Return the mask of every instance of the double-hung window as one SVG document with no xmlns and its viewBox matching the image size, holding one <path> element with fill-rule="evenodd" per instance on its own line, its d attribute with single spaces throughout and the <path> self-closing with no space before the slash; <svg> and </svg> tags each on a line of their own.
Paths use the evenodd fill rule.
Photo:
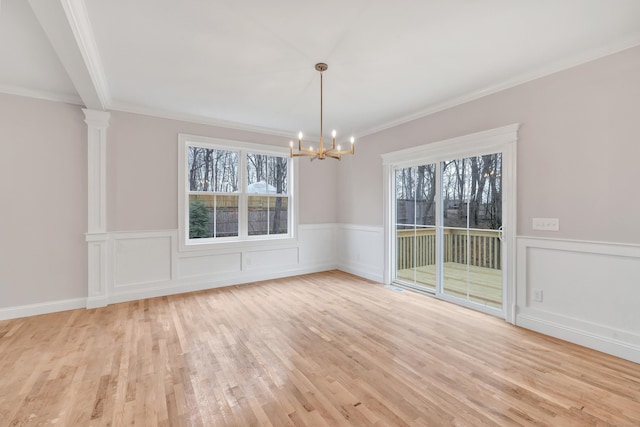
<svg viewBox="0 0 640 427">
<path fill-rule="evenodd" d="M 288 207 L 289 203 L 288 188 L 288 158 L 280 155 L 270 155 L 246 152 L 247 167 L 246 182 L 248 219 L 247 223 L 249 236 L 256 235 L 288 235 L 289 222 Z"/>
<path fill-rule="evenodd" d="M 214 244 L 219 243 L 278 239 L 293 237 L 294 220 L 293 207 L 293 164 L 285 148 L 186 135 L 180 134 L 179 139 L 179 187 L 179 211 L 181 247 L 185 248 L 191 245 Z"/>
</svg>

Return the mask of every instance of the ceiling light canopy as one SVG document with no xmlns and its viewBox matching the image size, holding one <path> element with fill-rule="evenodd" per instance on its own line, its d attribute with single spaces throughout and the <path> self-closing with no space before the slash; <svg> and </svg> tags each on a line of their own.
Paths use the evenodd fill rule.
<svg viewBox="0 0 640 427">
<path fill-rule="evenodd" d="M 325 148 L 323 140 L 323 72 L 329 68 L 326 63 L 317 63 L 314 68 L 320 72 L 320 130 L 319 147 L 315 151 L 312 146 L 306 147 L 302 147 L 302 141 L 303 135 L 301 131 L 298 135 L 298 150 L 294 154 L 293 147 L 293 141 L 290 141 L 290 157 L 301 157 L 299 156 L 311 157 L 312 162 L 315 159 L 323 160 L 328 157 L 340 160 L 343 154 L 354 154 L 354 139 L 353 135 L 350 139 L 351 146 L 350 150 L 342 150 L 340 145 L 336 145 L 336 130 L 332 130 L 332 142 L 330 148 Z"/>
</svg>

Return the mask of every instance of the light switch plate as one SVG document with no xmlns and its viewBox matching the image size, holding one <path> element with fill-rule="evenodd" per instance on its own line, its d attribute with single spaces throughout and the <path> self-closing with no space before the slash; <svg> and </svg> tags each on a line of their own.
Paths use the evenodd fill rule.
<svg viewBox="0 0 640 427">
<path fill-rule="evenodd" d="M 548 231 L 559 231 L 559 218 L 533 218 L 533 230 Z"/>
</svg>

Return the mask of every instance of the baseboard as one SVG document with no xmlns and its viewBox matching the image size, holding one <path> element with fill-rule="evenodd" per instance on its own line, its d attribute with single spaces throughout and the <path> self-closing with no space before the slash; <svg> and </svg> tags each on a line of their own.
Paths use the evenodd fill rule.
<svg viewBox="0 0 640 427">
<path fill-rule="evenodd" d="M 87 298 L 86 303 L 86 308 L 89 309 L 99 308 L 108 305 L 109 301 L 107 297 L 105 296 L 101 296 L 99 297 L 91 297 Z"/>
<path fill-rule="evenodd" d="M 363 264 L 355 264 L 353 263 L 347 264 L 339 264 L 337 268 L 342 271 L 361 277 L 380 283 L 383 283 L 383 273 L 374 271 L 371 270 L 370 266 Z"/>
<path fill-rule="evenodd" d="M 82 308 L 87 306 L 87 298 L 77 298 L 75 299 L 62 300 L 49 302 L 2 308 L 0 310 L 0 320 L 5 320 L 39 315 Z"/>
<path fill-rule="evenodd" d="M 632 361 L 636 363 L 640 363 L 640 346 L 636 346 L 627 342 L 620 341 L 583 330 L 572 328 L 562 324 L 525 314 L 518 314 L 516 317 L 516 325 L 528 329 L 566 341 Z"/>
<path fill-rule="evenodd" d="M 6 320 L 39 315 L 82 308 L 91 309 L 103 307 L 110 304 L 171 295 L 237 285 L 241 285 L 261 281 L 321 272 L 336 269 L 336 265 L 332 263 L 324 263 L 285 271 L 266 273 L 258 273 L 250 275 L 231 277 L 220 280 L 207 279 L 189 283 L 166 286 L 160 286 L 148 289 L 123 292 L 114 295 L 72 299 L 4 308 L 0 308 L 0 320 Z"/>
<path fill-rule="evenodd" d="M 161 286 L 139 290 L 123 291 L 108 297 L 108 304 L 111 304 L 157 297 L 214 289 L 229 286 L 241 285 L 263 281 L 314 273 L 332 270 L 338 268 L 333 264 L 325 264 L 302 268 L 298 268 L 282 271 L 266 273 L 264 272 L 238 276 L 237 274 L 220 279 L 215 279 L 209 278 L 197 280 L 192 280 L 166 286 Z"/>
</svg>

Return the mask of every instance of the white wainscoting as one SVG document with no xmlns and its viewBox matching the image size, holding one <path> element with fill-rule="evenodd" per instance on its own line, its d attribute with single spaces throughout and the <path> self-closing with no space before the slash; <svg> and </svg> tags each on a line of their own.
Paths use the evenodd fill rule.
<svg viewBox="0 0 640 427">
<path fill-rule="evenodd" d="M 523 327 L 640 363 L 640 246 L 617 244 L 519 237 L 517 251 L 517 303 L 516 324 Z M 534 301 L 534 291 L 542 292 L 542 301 Z"/>
<path fill-rule="evenodd" d="M 178 252 L 177 230 L 107 233 L 106 244 L 108 255 L 107 267 L 98 279 L 106 284 L 106 304 L 119 302 L 329 270 L 335 268 L 379 282 L 383 281 L 384 228 L 349 224 L 311 224 L 299 226 L 297 240 L 270 245 L 240 246 L 217 250 Z M 640 363 L 640 245 L 632 245 L 519 237 L 517 248 L 516 324 L 523 327 Z M 36 315 L 84 307 L 91 303 L 90 298 L 79 298 L 71 300 L 60 300 L 0 309 L 0 320 Z M 542 291 L 542 301 L 534 301 L 534 291 Z"/>
<path fill-rule="evenodd" d="M 92 308 L 104 306 L 108 304 L 271 279 L 330 270 L 338 268 L 338 224 L 299 224 L 296 239 L 227 246 L 215 249 L 178 251 L 178 230 L 103 233 L 87 238 L 90 243 L 99 239 L 99 251 L 95 251 L 96 261 L 90 283 L 95 289 L 88 289 L 88 297 L 69 300 L 59 300 L 13 307 L 0 308 L 0 320 L 37 315 L 85 307 Z M 359 241 L 351 234 L 361 232 L 364 228 L 345 226 L 353 241 L 350 245 L 364 260 L 376 248 L 367 247 L 377 243 L 368 243 L 366 232 L 363 241 Z M 368 270 L 375 271 L 369 262 L 343 264 L 346 270 L 371 278 Z M 350 260 L 357 256 L 348 254 L 345 259 Z"/>
<path fill-rule="evenodd" d="M 378 282 L 383 282 L 384 266 L 384 227 L 365 226 L 349 224 L 338 224 L 338 236 L 337 240 L 338 244 L 338 268 L 343 271 L 348 272 Z"/>
<path fill-rule="evenodd" d="M 242 262 L 242 254 L 239 250 L 238 252 L 233 252 L 217 254 L 190 254 L 190 256 L 181 258 L 179 263 L 178 274 L 181 279 L 190 279 L 200 277 L 206 277 L 215 274 L 221 276 L 235 273 L 241 270 Z"/>
<path fill-rule="evenodd" d="M 119 232 L 109 233 L 109 244 L 111 257 L 108 263 L 113 273 L 108 275 L 107 301 L 112 303 L 239 284 L 328 270 L 336 268 L 336 224 L 299 225 L 297 239 L 223 246 L 211 249 L 178 251 L 178 230 L 139 232 Z"/>
</svg>

